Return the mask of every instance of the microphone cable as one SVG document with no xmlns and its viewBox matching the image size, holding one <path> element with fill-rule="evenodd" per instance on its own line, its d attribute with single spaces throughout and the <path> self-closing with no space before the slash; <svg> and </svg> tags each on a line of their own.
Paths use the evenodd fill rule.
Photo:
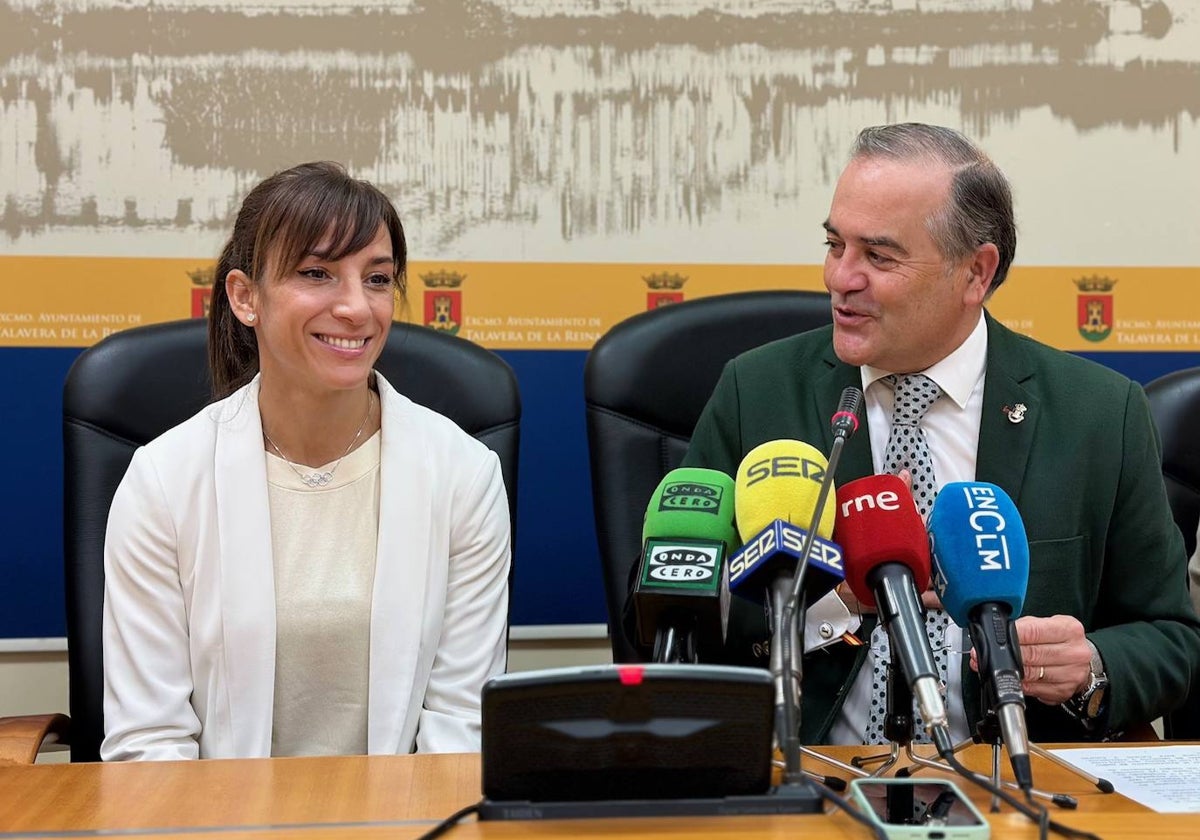
<svg viewBox="0 0 1200 840">
<path fill-rule="evenodd" d="M 814 779 L 810 779 L 811 784 L 816 788 L 824 799 L 840 809 L 857 822 L 867 827 L 878 840 L 887 840 L 887 835 L 883 827 L 871 822 L 861 811 L 844 798 L 835 792 L 829 787 Z"/>
<path fill-rule="evenodd" d="M 462 808 L 444 819 L 428 831 L 418 836 L 415 840 L 433 840 L 444 835 L 464 818 L 474 813 L 479 813 L 484 800 L 481 800 Z"/>
<path fill-rule="evenodd" d="M 1039 840 L 1047 840 L 1049 829 L 1049 812 L 1048 808 L 1036 802 L 1030 788 L 1024 790 L 1026 797 L 1027 804 L 1038 814 L 1039 818 L 1038 822 Z"/>
<path fill-rule="evenodd" d="M 1102 840 L 1099 836 L 1089 832 L 1072 828 L 1050 819 L 1048 809 L 1031 801 L 1028 806 L 998 786 L 993 785 L 990 779 L 969 769 L 960 762 L 953 752 L 948 751 L 940 755 L 948 765 L 960 775 L 1006 803 L 1038 825 L 1040 837 L 1044 840 L 1049 830 L 1067 837 L 1082 840 Z"/>
</svg>

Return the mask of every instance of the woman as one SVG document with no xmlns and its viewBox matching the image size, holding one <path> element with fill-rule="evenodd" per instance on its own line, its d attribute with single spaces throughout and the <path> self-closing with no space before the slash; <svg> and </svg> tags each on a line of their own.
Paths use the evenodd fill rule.
<svg viewBox="0 0 1200 840">
<path fill-rule="evenodd" d="M 277 173 L 247 195 L 218 263 L 209 327 L 209 360 L 217 402 L 137 451 L 112 503 L 105 545 L 104 661 L 105 665 L 105 760 L 478 750 L 481 685 L 504 668 L 510 539 L 507 503 L 497 456 L 447 419 L 404 398 L 372 369 L 390 330 L 395 296 L 404 292 L 406 247 L 397 211 L 380 191 L 330 163 L 311 163 Z"/>
</svg>

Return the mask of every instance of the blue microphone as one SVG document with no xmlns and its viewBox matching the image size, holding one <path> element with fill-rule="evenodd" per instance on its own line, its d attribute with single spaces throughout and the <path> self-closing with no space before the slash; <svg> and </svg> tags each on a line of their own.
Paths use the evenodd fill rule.
<svg viewBox="0 0 1200 840">
<path fill-rule="evenodd" d="M 1027 730 L 1024 716 L 1023 671 L 1019 644 L 1013 620 L 1020 615 L 1024 603 L 1029 574 L 1029 545 L 1021 517 L 1010 497 L 999 486 L 983 482 L 953 482 L 941 487 L 928 521 L 933 562 L 938 574 L 936 584 L 944 609 L 958 626 L 969 628 L 986 700 L 997 716 L 1018 786 L 1027 791 L 1032 787 Z"/>
<path fill-rule="evenodd" d="M 928 521 L 933 551 L 933 561 L 940 576 L 939 593 L 944 608 L 958 626 L 966 626 L 972 611 L 988 603 L 1003 605 L 1012 619 L 1018 617 L 1022 611 L 1028 583 L 1029 569 L 1029 547 L 1022 520 L 1011 498 L 998 486 L 983 482 L 955 482 L 946 484 L 939 492 Z"/>
</svg>

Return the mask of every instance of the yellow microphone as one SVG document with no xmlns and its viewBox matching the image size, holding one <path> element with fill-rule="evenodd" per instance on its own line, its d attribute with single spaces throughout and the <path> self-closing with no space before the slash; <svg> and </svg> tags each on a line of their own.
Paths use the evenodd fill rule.
<svg viewBox="0 0 1200 840">
<path fill-rule="evenodd" d="M 744 545 L 730 561 L 729 591 L 754 601 L 766 601 L 771 626 L 770 667 L 774 683 L 777 740 L 789 763 L 798 766 L 797 714 L 802 677 L 793 590 L 800 590 L 812 601 L 833 590 L 843 578 L 840 549 L 828 541 L 834 526 L 836 504 L 827 458 L 813 446 L 798 440 L 782 439 L 765 442 L 748 452 L 738 467 L 735 484 L 735 517 Z M 826 505 L 817 512 L 824 487 Z M 814 549 L 821 559 L 814 561 Z M 813 527 L 815 535 L 805 533 Z"/>
<path fill-rule="evenodd" d="M 798 440 L 778 439 L 758 445 L 744 457 L 737 470 L 735 492 L 735 516 L 740 536 L 746 542 L 778 518 L 802 529 L 809 529 L 828 466 L 827 458 L 812 445 Z M 837 501 L 831 497 L 825 506 L 817 527 L 817 536 L 829 540 L 833 531 Z"/>
</svg>

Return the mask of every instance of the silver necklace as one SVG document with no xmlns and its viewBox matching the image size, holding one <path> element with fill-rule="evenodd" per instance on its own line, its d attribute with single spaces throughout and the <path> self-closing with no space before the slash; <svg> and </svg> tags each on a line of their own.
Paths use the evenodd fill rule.
<svg viewBox="0 0 1200 840">
<path fill-rule="evenodd" d="M 263 435 L 266 440 L 275 451 L 308 487 L 315 488 L 326 486 L 332 481 L 334 474 L 342 461 L 349 453 L 361 436 L 371 413 L 372 399 L 372 393 L 368 388 L 368 403 L 365 415 L 355 435 L 345 450 L 328 471 L 320 472 L 304 473 L 288 458 L 266 432 L 265 427 L 263 429 Z"/>
</svg>

